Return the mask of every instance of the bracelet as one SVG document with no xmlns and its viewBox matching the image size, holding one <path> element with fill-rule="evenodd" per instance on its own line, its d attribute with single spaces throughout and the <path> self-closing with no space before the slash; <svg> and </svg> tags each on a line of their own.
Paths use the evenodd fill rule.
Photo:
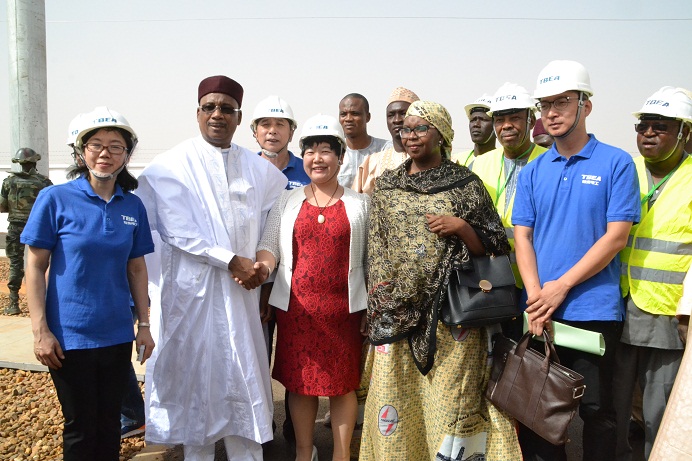
<svg viewBox="0 0 692 461">
<path fill-rule="evenodd" d="M 148 328 L 150 327 L 150 323 L 144 322 L 138 322 L 138 328 L 142 328 L 143 327 Z"/>
</svg>

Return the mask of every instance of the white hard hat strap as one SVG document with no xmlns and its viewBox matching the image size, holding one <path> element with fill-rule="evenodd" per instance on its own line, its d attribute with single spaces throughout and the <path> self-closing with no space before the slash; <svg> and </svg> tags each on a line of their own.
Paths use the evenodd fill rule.
<svg viewBox="0 0 692 461">
<path fill-rule="evenodd" d="M 121 166 L 114 172 L 109 174 L 105 174 L 96 172 L 90 167 L 86 161 L 83 150 L 81 148 L 75 147 L 74 150 L 76 151 L 77 155 L 87 169 L 94 178 L 100 181 L 108 181 L 112 179 L 117 177 L 124 169 L 127 165 L 131 156 L 131 151 L 129 151 L 125 157 Z"/>
<path fill-rule="evenodd" d="M 582 112 L 583 106 L 584 108 L 585 103 L 583 99 L 584 95 L 584 92 L 579 92 L 578 107 L 577 113 L 573 124 L 568 131 L 564 134 L 559 136 L 554 136 L 557 138 L 564 138 L 571 134 L 576 128 L 579 122 Z"/>
</svg>

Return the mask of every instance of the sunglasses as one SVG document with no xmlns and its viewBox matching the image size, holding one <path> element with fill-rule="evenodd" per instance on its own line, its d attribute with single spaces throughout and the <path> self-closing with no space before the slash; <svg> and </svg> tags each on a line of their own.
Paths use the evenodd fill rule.
<svg viewBox="0 0 692 461">
<path fill-rule="evenodd" d="M 229 105 L 217 105 L 212 103 L 208 103 L 199 107 L 203 112 L 209 114 L 213 114 L 217 109 L 221 111 L 222 114 L 227 115 L 232 115 L 236 113 L 240 113 L 242 109 L 236 109 Z"/>
<path fill-rule="evenodd" d="M 671 126 L 665 123 L 655 123 L 641 122 L 634 125 L 635 131 L 640 134 L 644 134 L 651 128 L 655 134 L 663 134 L 667 133 L 671 130 Z"/>
</svg>

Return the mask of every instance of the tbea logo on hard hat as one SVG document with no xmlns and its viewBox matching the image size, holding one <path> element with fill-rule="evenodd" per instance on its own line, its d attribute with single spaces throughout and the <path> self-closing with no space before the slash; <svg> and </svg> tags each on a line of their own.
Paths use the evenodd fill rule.
<svg viewBox="0 0 692 461">
<path fill-rule="evenodd" d="M 333 136 L 337 138 L 342 146 L 346 146 L 346 142 L 343 130 L 337 119 L 331 116 L 322 114 L 318 114 L 306 120 L 300 138 L 300 144 L 302 149 L 304 139 L 313 136 Z"/>
<path fill-rule="evenodd" d="M 493 97 L 487 94 L 483 94 L 483 95 L 470 104 L 465 105 L 464 109 L 469 120 L 472 112 L 480 111 L 487 112 L 490 108 L 493 103 Z"/>
<path fill-rule="evenodd" d="M 271 95 L 258 103 L 253 113 L 253 117 L 250 125 L 251 129 L 254 133 L 260 120 L 266 118 L 283 118 L 288 120 L 292 129 L 296 129 L 297 125 L 291 106 L 283 99 L 276 95 Z"/>
<path fill-rule="evenodd" d="M 89 132 L 96 129 L 108 127 L 114 127 L 123 129 L 131 135 L 132 146 L 128 146 L 130 154 L 137 143 L 138 137 L 124 116 L 116 111 L 112 110 L 105 106 L 99 106 L 89 113 L 79 114 L 69 123 L 67 144 L 76 146 L 81 149 L 82 147 L 82 138 Z"/>
<path fill-rule="evenodd" d="M 535 111 L 535 101 L 524 87 L 514 83 L 506 82 L 495 93 L 488 114 L 490 117 L 499 112 L 512 111 L 517 111 L 527 109 L 531 112 Z"/>
<path fill-rule="evenodd" d="M 549 82 L 556 81 L 560 80 L 560 75 L 554 75 L 556 76 L 551 76 L 540 79 L 538 83 L 541 84 L 547 83 Z"/>
<path fill-rule="evenodd" d="M 659 100 L 653 99 L 652 100 L 648 100 L 645 102 L 645 106 L 653 105 L 657 105 L 663 107 L 669 107 L 669 102 L 663 100 Z"/>
<path fill-rule="evenodd" d="M 110 117 L 101 117 L 103 118 L 98 118 L 94 120 L 94 123 L 100 124 L 101 123 L 118 123 L 118 120 L 114 118 Z"/>
<path fill-rule="evenodd" d="M 674 119 L 682 120 L 687 123 L 692 123 L 692 99 L 681 89 L 670 86 L 664 86 L 653 94 L 647 98 L 641 109 L 633 114 L 636 118 L 640 118 L 645 114 L 657 115 Z"/>
<path fill-rule="evenodd" d="M 540 99 L 546 97 L 558 95 L 568 91 L 575 91 L 584 93 L 589 97 L 593 97 L 593 91 L 591 87 L 589 74 L 584 66 L 579 62 L 567 60 L 556 60 L 550 62 L 542 69 L 537 78 L 536 88 L 533 94 L 533 98 Z"/>
</svg>

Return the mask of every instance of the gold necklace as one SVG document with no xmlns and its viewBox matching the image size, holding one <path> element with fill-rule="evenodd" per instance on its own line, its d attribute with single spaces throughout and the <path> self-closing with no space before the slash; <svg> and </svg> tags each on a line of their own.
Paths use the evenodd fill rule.
<svg viewBox="0 0 692 461">
<path fill-rule="evenodd" d="M 310 184 L 313 195 L 313 197 L 318 208 L 319 212 L 317 220 L 319 224 L 323 224 L 327 218 L 322 214 L 325 208 L 328 207 L 337 191 L 339 187 L 338 182 L 335 189 L 326 205 L 322 207 L 320 207 L 316 197 L 314 186 L 312 182 Z"/>
</svg>

